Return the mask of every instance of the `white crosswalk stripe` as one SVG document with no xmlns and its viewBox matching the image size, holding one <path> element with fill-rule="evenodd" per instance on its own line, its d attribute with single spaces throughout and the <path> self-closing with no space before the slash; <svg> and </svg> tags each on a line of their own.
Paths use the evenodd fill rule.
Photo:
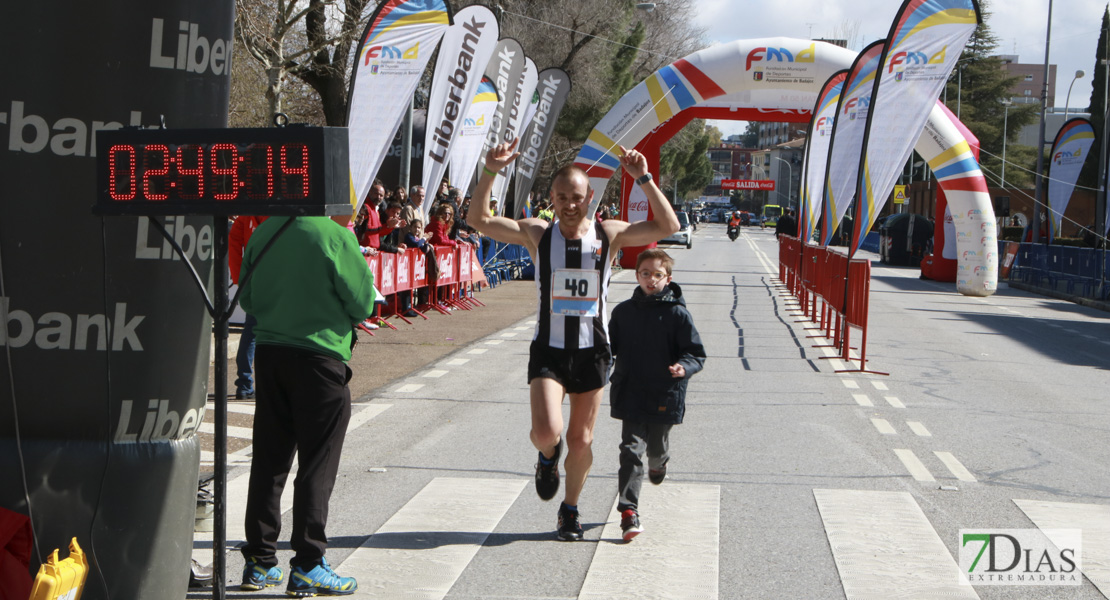
<svg viewBox="0 0 1110 600">
<path fill-rule="evenodd" d="M 814 489 L 814 494 L 847 599 L 931 598 L 978 599 L 972 586 L 960 585 L 960 568 L 910 493 L 849 490 Z"/>
<path fill-rule="evenodd" d="M 479 479 L 435 478 L 341 564 L 338 570 L 358 580 L 361 592 L 375 598 L 407 598 L 437 600 L 444 597 L 524 488 L 528 481 L 520 479 Z M 457 515 L 466 513 L 466 520 L 457 519 Z"/>
<path fill-rule="evenodd" d="M 1110 597 L 1110 506 L 1089 504 L 1055 502 L 1015 499 L 1015 503 L 1040 530 L 1082 529 L 1082 572 L 1105 596 Z"/>
<path fill-rule="evenodd" d="M 621 518 L 614 505 L 579 596 L 579 600 L 599 600 L 647 598 L 686 599 L 718 598 L 720 487 L 715 485 L 669 484 L 642 489 L 639 508 L 645 532 L 628 544 L 623 543 L 620 525 Z"/>
</svg>

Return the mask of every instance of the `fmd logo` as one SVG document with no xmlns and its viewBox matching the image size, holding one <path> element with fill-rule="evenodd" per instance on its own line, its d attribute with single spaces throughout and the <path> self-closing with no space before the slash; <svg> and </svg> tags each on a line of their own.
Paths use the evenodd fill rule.
<svg viewBox="0 0 1110 600">
<path fill-rule="evenodd" d="M 1065 159 L 1076 158 L 1082 158 L 1082 148 L 1076 148 L 1074 152 L 1061 151 L 1055 154 L 1053 159 L 1056 164 L 1062 164 Z"/>
<path fill-rule="evenodd" d="M 856 97 L 848 99 L 844 104 L 844 114 L 849 114 L 849 111 L 858 110 L 866 110 L 869 106 L 871 96 L 865 96 L 863 97 Z M 854 111 L 853 113 L 851 118 L 854 118 Z"/>
<path fill-rule="evenodd" d="M 775 62 L 790 63 L 815 62 L 815 55 L 816 51 L 815 44 L 810 44 L 808 47 L 795 54 L 786 48 L 778 48 L 758 47 L 751 50 L 748 54 L 746 60 L 746 71 L 750 71 L 754 62 Z"/>
<path fill-rule="evenodd" d="M 406 50 L 402 50 L 399 46 L 372 46 L 367 49 L 364 58 L 364 65 L 369 65 L 372 59 L 401 59 L 410 60 L 417 59 L 419 55 L 419 42 Z"/>
<path fill-rule="evenodd" d="M 485 121 L 485 115 L 481 115 L 477 120 L 470 118 L 464 119 L 464 126 L 480 126 L 484 125 Z"/>
<path fill-rule="evenodd" d="M 931 57 L 920 51 L 901 51 L 894 54 L 890 59 L 888 63 L 888 73 L 893 73 L 897 68 L 900 72 L 908 67 L 916 65 L 937 64 L 944 64 L 946 53 L 946 48 L 943 48 Z"/>
<path fill-rule="evenodd" d="M 975 215 L 981 215 L 983 211 L 976 209 L 972 209 L 967 212 L 967 215 L 969 218 Z"/>
</svg>

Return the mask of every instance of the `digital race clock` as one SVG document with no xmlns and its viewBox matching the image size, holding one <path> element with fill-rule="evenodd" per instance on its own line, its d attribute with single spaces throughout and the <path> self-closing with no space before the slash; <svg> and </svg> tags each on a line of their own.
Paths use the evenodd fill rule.
<svg viewBox="0 0 1110 600">
<path fill-rule="evenodd" d="M 97 132 L 97 204 L 93 212 L 104 215 L 338 215 L 351 213 L 347 128 L 288 126 L 271 128 L 180 129 L 125 129 Z"/>
</svg>

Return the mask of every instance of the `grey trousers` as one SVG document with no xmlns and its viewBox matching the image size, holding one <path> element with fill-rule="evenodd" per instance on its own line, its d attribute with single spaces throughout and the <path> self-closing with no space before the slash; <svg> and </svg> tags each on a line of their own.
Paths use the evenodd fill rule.
<svg viewBox="0 0 1110 600">
<path fill-rule="evenodd" d="M 620 446 L 620 466 L 618 474 L 618 489 L 619 493 L 618 512 L 630 509 L 638 510 L 638 501 L 645 472 L 643 461 L 643 457 L 646 452 L 650 469 L 658 469 L 664 466 L 669 459 L 669 433 L 673 424 L 639 423 L 624 420 L 622 428 L 622 440 Z"/>
</svg>

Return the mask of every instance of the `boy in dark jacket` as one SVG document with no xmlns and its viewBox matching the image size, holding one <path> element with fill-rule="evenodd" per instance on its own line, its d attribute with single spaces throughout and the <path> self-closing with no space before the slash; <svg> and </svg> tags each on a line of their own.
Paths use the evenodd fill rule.
<svg viewBox="0 0 1110 600">
<path fill-rule="evenodd" d="M 682 422 L 685 409 L 685 398 L 688 378 L 703 368 L 706 353 L 678 285 L 672 282 L 673 259 L 664 251 L 654 248 L 643 251 L 637 258 L 636 275 L 638 286 L 631 298 L 614 308 L 609 324 L 611 345 L 615 363 L 610 394 L 611 416 L 623 421 L 618 487 L 619 493 L 618 510 L 621 514 L 623 538 L 627 542 L 643 531 L 639 520 L 638 502 L 644 470 L 642 459 L 646 450 L 649 460 L 648 478 L 657 486 L 665 479 L 669 459 L 668 438 L 671 427 Z"/>
</svg>

